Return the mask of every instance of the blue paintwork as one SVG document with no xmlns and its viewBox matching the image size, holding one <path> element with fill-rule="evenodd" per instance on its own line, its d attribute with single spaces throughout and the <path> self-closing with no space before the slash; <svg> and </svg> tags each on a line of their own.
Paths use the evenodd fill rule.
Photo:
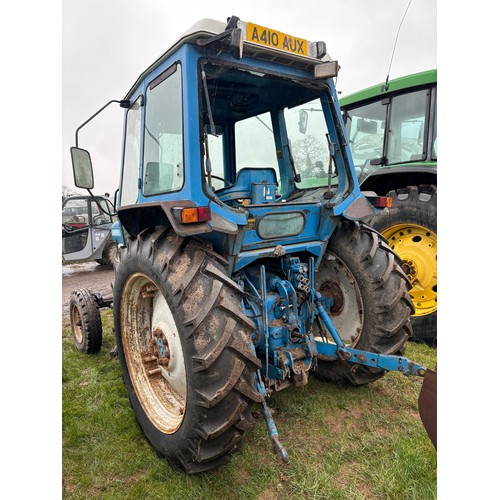
<svg viewBox="0 0 500 500">
<path fill-rule="evenodd" d="M 182 76 L 184 155 L 184 184 L 177 192 L 145 197 L 139 183 L 137 206 L 147 203 L 165 201 L 191 201 L 197 206 L 209 206 L 212 212 L 211 231 L 199 235 L 212 243 L 215 250 L 228 260 L 228 275 L 243 289 L 242 310 L 254 323 L 253 346 L 262 366 L 256 374 L 256 385 L 262 396 L 263 408 L 271 439 L 284 458 L 286 454 L 277 439 L 277 430 L 264 399 L 270 387 L 284 385 L 291 380 L 298 385 L 304 384 L 318 354 L 386 370 L 397 370 L 409 375 L 422 375 L 426 369 L 402 357 L 369 353 L 345 346 L 326 312 L 332 305 L 332 299 L 323 298 L 314 289 L 314 269 L 319 267 L 329 241 L 347 209 L 362 197 L 347 141 L 347 137 L 332 79 L 323 80 L 321 104 L 330 140 L 335 146 L 333 150 L 334 161 L 338 174 L 338 184 L 331 199 L 323 196 L 327 188 L 309 188 L 296 195 L 283 111 L 275 111 L 271 115 L 274 137 L 280 151 L 278 156 L 279 188 L 274 169 L 245 168 L 236 173 L 234 162 L 227 160 L 231 155 L 231 132 L 224 132 L 224 177 L 232 184 L 217 191 L 218 201 L 212 197 L 203 175 L 204 147 L 199 120 L 203 102 L 203 88 L 198 74 L 200 59 L 207 57 L 232 64 L 236 61 L 227 53 L 184 44 L 135 85 L 131 101 L 145 95 L 148 84 L 173 64 L 177 64 Z M 266 61 L 244 57 L 237 61 L 238 66 L 263 73 L 272 73 L 313 82 L 310 72 Z M 320 315 L 335 343 L 319 342 L 313 337 L 312 323 Z M 266 228 L 267 234 L 259 234 L 259 224 L 264 219 Z M 141 158 L 144 152 L 144 129 L 141 140 Z M 141 163 L 140 178 L 144 178 L 144 168 Z M 146 105 L 141 109 L 144 124 Z"/>
<path fill-rule="evenodd" d="M 255 378 L 255 383 L 258 390 L 261 395 L 261 401 L 263 413 L 268 429 L 268 433 L 270 438 L 275 452 L 280 454 L 282 459 L 284 463 L 288 463 L 289 459 L 287 452 L 280 442 L 279 437 L 278 431 L 270 410 L 265 400 L 266 392 L 265 386 L 260 378 L 256 373 Z"/>
<path fill-rule="evenodd" d="M 152 222 L 144 216 L 139 222 L 154 225 L 168 223 L 180 234 L 196 235 L 211 242 L 215 251 L 228 260 L 228 275 L 242 289 L 241 309 L 254 325 L 252 349 L 262 365 L 255 373 L 255 385 L 261 396 L 263 412 L 274 449 L 287 462 L 288 455 L 279 440 L 276 426 L 265 400 L 271 390 L 279 390 L 289 384 L 304 385 L 319 356 L 405 374 L 423 376 L 427 370 L 404 357 L 372 353 L 346 346 L 334 326 L 327 311 L 334 305 L 331 297 L 323 297 L 315 290 L 314 273 L 320 266 L 330 240 L 343 217 L 360 219 L 364 203 L 352 205 L 363 200 L 350 151 L 333 79 L 315 80 L 309 71 L 264 60 L 245 57 L 237 61 L 227 52 L 183 43 L 165 54 L 142 75 L 123 101 L 142 102 L 141 114 L 140 161 L 136 204 L 118 208 L 118 213 L 138 214 L 128 209 L 142 210 L 145 204 L 156 217 L 159 206 L 161 217 Z M 199 75 L 201 68 L 200 60 L 214 64 L 227 63 L 226 67 L 237 66 L 247 70 L 245 77 L 233 70 L 223 84 L 233 86 L 231 92 L 238 92 L 240 79 L 252 77 L 253 91 L 267 90 L 259 109 L 250 108 L 252 113 L 270 112 L 280 179 L 272 168 L 244 168 L 236 172 L 234 123 L 246 117 L 236 101 L 221 101 L 233 95 L 221 97 L 220 127 L 224 130 L 222 143 L 224 178 L 230 185 L 212 192 L 204 174 L 205 142 L 202 132 L 207 121 L 201 122 L 204 102 L 204 88 Z M 183 121 L 183 185 L 178 191 L 145 196 L 143 191 L 146 103 L 148 85 L 175 64 L 181 76 Z M 283 109 L 278 109 L 278 104 L 292 109 L 305 101 L 316 102 L 319 97 L 322 107 L 311 111 L 323 111 L 337 182 L 332 193 L 327 193 L 327 187 L 313 187 L 322 182 L 324 172 L 318 171 L 303 182 L 309 188 L 297 189 L 300 178 L 295 176 Z M 192 205 L 210 208 L 212 220 L 195 225 L 196 230 L 184 231 L 178 226 L 187 226 L 168 211 Z M 124 246 L 132 230 L 125 217 L 112 228 L 113 240 Z M 334 342 L 320 341 L 314 338 L 312 325 L 319 315 Z M 277 89 L 285 89 L 286 102 L 262 82 L 271 75 L 265 82 Z M 161 357 L 167 352 L 159 337 L 156 344 Z M 284 84 L 273 76 L 289 77 L 296 82 Z M 135 184 L 120 192 L 130 194 Z M 160 149 L 160 135 L 156 138 L 151 134 Z M 249 99 L 253 96 L 249 92 L 243 96 Z M 214 84 L 212 95 L 219 90 Z"/>
<path fill-rule="evenodd" d="M 335 344 L 315 340 L 318 354 L 329 357 L 333 360 L 343 359 L 351 363 L 360 364 L 374 368 L 379 368 L 388 371 L 398 371 L 408 376 L 425 376 L 427 368 L 417 364 L 404 357 L 394 355 L 378 354 L 349 347 L 345 345 L 333 324 L 323 305 L 321 294 L 316 292 L 316 301 L 317 309 Z"/>
<path fill-rule="evenodd" d="M 200 206 L 209 206 L 214 216 L 224 219 L 232 229 L 222 233 L 215 231 L 201 235 L 212 242 L 216 251 L 227 257 L 229 264 L 229 273 L 247 293 L 241 308 L 256 325 L 254 336 L 257 354 L 262 362 L 262 377 L 285 381 L 294 370 L 298 359 L 308 371 L 318 351 L 333 358 L 346 353 L 350 361 L 384 368 L 411 371 L 404 359 L 379 355 L 364 362 L 360 360 L 361 353 L 344 346 L 324 309 L 331 306 L 310 288 L 315 275 L 308 266 L 319 266 L 329 241 L 342 215 L 353 202 L 362 197 L 349 150 L 342 138 L 346 133 L 341 116 L 333 79 L 324 80 L 333 106 L 324 98 L 321 102 L 330 140 L 335 144 L 334 158 L 339 180 L 333 199 L 324 199 L 325 188 L 310 189 L 309 194 L 294 201 L 286 200 L 292 194 L 293 182 L 283 112 L 272 115 L 275 140 L 282 145 L 282 153 L 278 162 L 280 174 L 280 198 L 275 197 L 278 192 L 275 172 L 271 169 L 242 169 L 236 178 L 226 165 L 225 177 L 234 184 L 218 191 L 218 198 L 224 203 L 215 203 L 204 189 L 202 146 L 198 121 L 202 95 L 198 73 L 199 60 L 206 57 L 207 53 L 218 60 L 234 63 L 232 56 L 224 52 L 216 53 L 186 43 L 145 76 L 131 96 L 131 101 L 145 95 L 148 84 L 173 64 L 177 64 L 182 76 L 184 151 L 184 184 L 179 191 L 147 197 L 138 189 L 137 205 L 158 201 L 189 200 Z M 240 66 L 302 79 L 312 79 L 308 71 L 244 57 L 237 62 Z M 336 344 L 320 343 L 313 338 L 310 326 L 316 315 L 320 315 L 327 326 Z M 270 214 L 274 217 L 265 221 L 271 228 L 276 225 L 276 236 L 259 235 L 258 222 Z M 281 256 L 279 269 L 268 269 L 258 262 L 266 258 L 276 258 L 277 246 Z M 311 291 L 309 300 L 298 302 L 296 293 L 304 286 Z M 232 200 L 245 198 L 249 201 L 244 210 L 231 208 Z M 308 256 L 309 264 L 301 263 L 297 255 Z M 292 217 L 294 226 L 286 227 L 287 217 Z M 145 120 L 145 105 L 141 111 Z M 140 151 L 144 146 L 144 131 Z M 144 177 L 143 165 L 139 176 Z"/>
<path fill-rule="evenodd" d="M 121 222 L 117 221 L 112 225 L 111 230 L 111 236 L 113 241 L 119 245 L 123 245 L 125 243 L 123 233 Z"/>
<path fill-rule="evenodd" d="M 426 367 L 417 364 L 405 357 L 393 355 L 376 354 L 371 352 L 356 349 L 349 347 L 340 348 L 335 344 L 316 341 L 317 350 L 319 354 L 330 357 L 333 361 L 340 358 L 355 364 L 359 364 L 388 371 L 397 371 L 407 376 L 417 376 L 424 377 L 427 370 Z"/>
<path fill-rule="evenodd" d="M 206 50 L 186 44 L 147 75 L 129 99 L 133 102 L 141 95 L 145 97 L 148 84 L 176 62 L 182 71 L 184 152 L 184 185 L 179 191 L 153 196 L 145 196 L 139 188 L 137 205 L 167 200 L 190 200 L 199 206 L 210 206 L 211 210 L 237 226 L 239 231 L 244 233 L 240 248 L 236 248 L 237 242 L 232 242 L 221 252 L 227 255 L 238 255 L 254 249 L 275 246 L 275 243 L 258 238 L 256 232 L 246 231 L 247 215 L 237 212 L 224 205 L 217 205 L 210 200 L 203 190 L 202 166 L 203 160 L 200 154 L 201 149 L 198 120 L 200 104 L 199 95 L 198 63 L 200 58 L 206 57 Z M 294 244 L 304 241 L 327 240 L 337 223 L 329 217 L 332 210 L 334 215 L 341 215 L 354 200 L 361 195 L 350 153 L 346 148 L 343 155 L 338 146 L 334 156 L 340 172 L 339 180 L 338 197 L 329 202 L 325 200 L 318 200 L 303 204 L 295 208 L 313 214 L 307 217 L 307 225 L 303 233 L 295 237 L 281 240 L 282 245 Z M 340 113 L 333 80 L 324 80 L 333 101 L 333 111 L 327 102 L 322 102 L 330 139 L 337 144 L 344 142 L 337 134 L 332 111 L 336 114 L 337 124 L 345 135 L 345 130 Z M 283 75 L 306 79 L 311 79 L 310 73 L 305 71 L 264 61 L 257 61 L 244 57 L 237 64 L 251 68 L 258 66 L 260 72 L 278 72 Z M 288 149 L 283 147 L 283 157 L 280 161 L 280 173 L 282 185 L 289 185 L 291 180 Z M 275 204 L 271 206 L 254 208 L 255 215 L 260 216 L 269 210 L 278 211 L 286 211 L 285 207 Z M 234 63 L 234 59 L 225 52 L 217 54 L 217 59 Z M 343 192 L 350 183 L 351 192 L 342 202 Z M 275 120 L 283 126 L 283 117 L 281 113 Z M 144 131 L 141 141 L 141 159 L 143 155 Z M 140 177 L 144 178 L 144 166 L 141 165 Z M 143 121 L 144 123 L 146 106 L 142 106 Z M 240 262 L 250 260 L 243 257 Z M 249 184 L 246 189 L 252 190 Z M 283 135 L 282 140 L 287 141 Z"/>
</svg>

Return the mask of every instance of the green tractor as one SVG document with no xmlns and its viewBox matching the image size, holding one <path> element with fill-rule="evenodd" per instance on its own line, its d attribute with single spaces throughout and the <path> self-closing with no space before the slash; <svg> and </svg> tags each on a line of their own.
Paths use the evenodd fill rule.
<svg viewBox="0 0 500 500">
<path fill-rule="evenodd" d="M 435 346 L 437 342 L 437 129 L 436 110 L 437 88 L 437 70 L 431 70 L 395 79 L 360 91 L 339 100 L 349 138 L 354 165 L 361 188 L 364 192 L 374 192 L 392 199 L 392 206 L 371 219 L 370 224 L 387 239 L 391 248 L 402 258 L 404 271 L 412 283 L 410 294 L 415 310 L 412 320 L 413 338 Z"/>
</svg>

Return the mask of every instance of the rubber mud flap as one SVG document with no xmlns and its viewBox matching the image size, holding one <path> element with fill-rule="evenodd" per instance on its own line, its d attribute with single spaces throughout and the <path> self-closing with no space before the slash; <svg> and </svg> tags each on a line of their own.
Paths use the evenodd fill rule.
<svg viewBox="0 0 500 500">
<path fill-rule="evenodd" d="M 424 379 L 421 391 L 419 396 L 418 403 L 420 417 L 430 439 L 436 449 L 437 449 L 437 372 L 429 369 L 428 368 Z"/>
</svg>

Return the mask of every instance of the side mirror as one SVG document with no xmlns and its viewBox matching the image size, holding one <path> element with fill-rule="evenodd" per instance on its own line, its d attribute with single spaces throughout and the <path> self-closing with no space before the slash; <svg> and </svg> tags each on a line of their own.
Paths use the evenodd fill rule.
<svg viewBox="0 0 500 500">
<path fill-rule="evenodd" d="M 88 151 L 75 147 L 70 148 L 71 154 L 75 186 L 79 188 L 88 189 L 93 189 L 94 185 L 93 173 L 90 155 Z"/>
<path fill-rule="evenodd" d="M 356 128 L 357 132 L 360 132 L 368 134 L 376 134 L 377 132 L 377 122 L 363 119 L 358 119 L 357 123 L 356 124 Z"/>
<path fill-rule="evenodd" d="M 308 120 L 308 113 L 306 110 L 302 109 L 299 113 L 299 132 L 303 134 L 305 134 L 307 130 Z"/>
</svg>

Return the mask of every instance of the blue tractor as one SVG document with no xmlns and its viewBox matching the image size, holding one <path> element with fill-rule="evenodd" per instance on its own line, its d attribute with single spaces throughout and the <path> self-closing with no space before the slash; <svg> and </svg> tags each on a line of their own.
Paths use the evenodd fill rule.
<svg viewBox="0 0 500 500">
<path fill-rule="evenodd" d="M 175 467 L 189 473 L 205 472 L 225 462 L 243 444 L 244 434 L 256 424 L 251 412 L 254 403 L 261 404 L 274 449 L 286 462 L 288 458 L 265 400 L 271 392 L 307 384 L 309 374 L 339 385 L 358 386 L 373 382 L 390 370 L 421 377 L 434 373 L 402 356 L 404 346 L 411 333 L 410 282 L 401 267 L 400 259 L 377 232 L 363 222 L 386 204 L 385 197 L 366 198 L 360 191 L 334 86 L 338 65 L 328 57 L 324 42 L 311 42 L 232 17 L 225 23 L 205 19 L 197 23 L 141 74 L 124 98 L 116 102 L 126 109 L 118 216 L 125 237 L 119 248 L 112 303 L 117 350 L 129 399 L 144 434 L 155 450 Z M 90 190 L 94 185 L 90 154 L 78 146 L 78 130 L 75 147 L 71 149 L 76 186 Z"/>
</svg>

